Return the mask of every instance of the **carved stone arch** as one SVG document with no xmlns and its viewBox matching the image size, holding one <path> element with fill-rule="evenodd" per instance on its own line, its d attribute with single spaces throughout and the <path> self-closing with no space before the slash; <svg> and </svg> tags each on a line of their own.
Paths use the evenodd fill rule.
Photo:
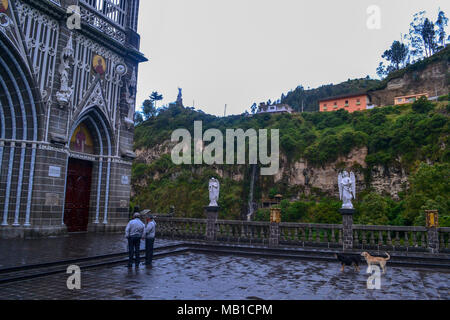
<svg viewBox="0 0 450 320">
<path fill-rule="evenodd" d="M 92 106 L 85 110 L 77 116 L 77 120 L 73 122 L 70 128 L 68 140 L 70 145 L 70 140 L 74 132 L 81 123 L 85 123 L 88 127 L 92 128 L 91 131 L 93 136 L 99 136 L 96 132 L 97 130 L 101 133 L 99 139 L 103 140 L 96 146 L 98 148 L 99 145 L 103 145 L 103 150 L 99 154 L 112 156 L 114 154 L 115 136 L 113 131 L 107 119 L 101 110 L 98 106 Z M 96 124 L 96 128 L 91 127 L 93 122 Z"/>
<path fill-rule="evenodd" d="M 114 126 L 112 125 L 110 112 L 108 110 L 108 106 L 103 89 L 102 90 L 101 79 L 98 78 L 92 85 L 83 98 L 79 105 L 75 108 L 72 119 L 72 123 L 78 120 L 81 115 L 87 113 L 90 109 L 95 107 L 103 116 L 105 121 L 107 122 L 113 133 L 114 133 Z"/>
<path fill-rule="evenodd" d="M 0 32 L 0 56 L 7 65 L 17 81 L 20 91 L 17 95 L 17 97 L 21 96 L 27 114 L 27 118 L 33 126 L 33 128 L 36 127 L 36 136 L 33 132 L 33 141 L 42 141 L 44 137 L 45 108 L 37 84 L 35 77 L 31 73 L 28 61 L 10 40 L 10 39 Z M 7 77 L 9 76 L 3 68 L 0 73 Z M 17 91 L 13 88 L 10 93 Z"/>
<path fill-rule="evenodd" d="M 29 72 L 31 72 L 30 64 L 28 62 L 28 54 L 26 48 L 24 44 L 23 34 L 20 27 L 17 22 L 17 17 L 15 7 L 15 3 L 10 0 L 9 7 L 9 12 L 3 13 L 0 14 L 0 34 L 2 34 L 13 49 L 15 51 L 18 53 L 22 60 L 27 61 L 26 66 Z"/>
<path fill-rule="evenodd" d="M 16 47 L 4 33 L 0 31 L 0 146 L 0 172 L 6 172 L 0 176 L 0 189 L 5 190 L 4 196 L 0 197 L 0 216 L 2 217 L 1 226 L 9 226 L 30 225 L 31 205 L 37 153 L 37 142 L 42 141 L 44 133 L 43 127 L 44 115 L 44 110 L 36 84 L 22 55 Z"/>
</svg>

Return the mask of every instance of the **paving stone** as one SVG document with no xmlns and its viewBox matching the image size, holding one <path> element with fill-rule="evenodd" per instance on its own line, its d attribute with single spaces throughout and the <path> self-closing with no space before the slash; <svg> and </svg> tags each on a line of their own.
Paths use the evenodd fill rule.
<svg viewBox="0 0 450 320">
<path fill-rule="evenodd" d="M 449 299 L 450 270 L 433 270 L 393 267 L 388 266 L 387 273 L 382 275 L 382 290 L 367 290 L 367 276 L 364 266 L 359 273 L 349 269 L 341 273 L 339 263 L 310 261 L 294 262 L 290 260 L 235 256 L 212 255 L 188 253 L 182 255 L 170 256 L 155 260 L 153 269 L 147 269 L 142 266 L 138 270 L 125 268 L 121 266 L 107 267 L 82 271 L 82 289 L 77 291 L 69 291 L 66 286 L 67 275 L 62 274 L 0 286 L 0 299 L 41 299 L 88 300 L 92 299 L 111 300 L 179 300 L 252 299 L 256 298 L 265 299 L 295 300 L 312 299 L 366 300 L 405 299 Z"/>
<path fill-rule="evenodd" d="M 44 262 L 50 262 L 115 253 L 127 252 L 127 240 L 122 233 L 118 234 L 105 234 L 83 233 L 81 234 L 73 234 L 63 237 L 40 239 L 9 239 L 0 241 L 0 251 L 2 259 L 0 259 L 0 268 L 43 263 Z M 163 239 L 156 239 L 154 248 L 170 244 L 178 243 L 178 241 L 167 240 Z M 141 249 L 145 249 L 145 243 L 141 240 Z"/>
</svg>

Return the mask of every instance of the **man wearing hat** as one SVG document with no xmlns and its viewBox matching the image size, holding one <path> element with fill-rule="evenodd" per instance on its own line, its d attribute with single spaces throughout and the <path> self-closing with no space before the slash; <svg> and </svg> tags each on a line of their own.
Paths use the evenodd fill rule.
<svg viewBox="0 0 450 320">
<path fill-rule="evenodd" d="M 148 222 L 143 234 L 143 239 L 145 239 L 146 257 L 146 264 L 147 268 L 152 266 L 153 252 L 155 238 L 156 230 L 156 223 L 154 219 L 153 215 L 149 215 L 148 218 Z"/>
<path fill-rule="evenodd" d="M 144 223 L 140 219 L 140 215 L 136 210 L 133 216 L 133 220 L 130 221 L 127 226 L 125 231 L 125 235 L 128 240 L 129 258 L 128 267 L 131 268 L 133 263 L 134 256 L 136 257 L 135 262 L 137 268 L 140 262 L 140 241 L 142 237 L 145 227 Z"/>
</svg>

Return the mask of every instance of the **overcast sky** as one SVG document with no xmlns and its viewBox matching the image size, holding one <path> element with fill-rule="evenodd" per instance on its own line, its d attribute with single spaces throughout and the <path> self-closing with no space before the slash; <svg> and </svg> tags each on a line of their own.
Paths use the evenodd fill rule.
<svg viewBox="0 0 450 320">
<path fill-rule="evenodd" d="M 400 40 L 401 33 L 407 33 L 414 13 L 423 10 L 427 10 L 427 16 L 436 21 L 439 6 L 450 17 L 450 1 L 443 0 L 278 0 L 141 0 L 139 30 L 141 37 L 141 50 L 150 61 L 140 65 L 137 101 L 138 109 L 153 90 L 162 93 L 165 99 L 158 106 L 175 101 L 180 86 L 183 90 L 184 104 L 217 115 L 223 115 L 225 104 L 229 105 L 227 114 L 239 114 L 249 109 L 253 102 L 279 99 L 281 94 L 302 85 L 306 88 L 345 81 L 349 78 L 376 77 L 376 69 L 383 53 L 394 40 Z M 367 26 L 367 7 L 377 5 L 381 10 L 381 30 L 370 30 Z"/>
</svg>

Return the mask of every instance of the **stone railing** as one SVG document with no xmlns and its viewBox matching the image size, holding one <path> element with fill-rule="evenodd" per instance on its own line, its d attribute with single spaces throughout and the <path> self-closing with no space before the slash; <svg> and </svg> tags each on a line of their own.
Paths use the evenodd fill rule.
<svg viewBox="0 0 450 320">
<path fill-rule="evenodd" d="M 329 224 L 282 223 L 234 221 L 212 219 L 193 219 L 164 217 L 156 217 L 158 237 L 174 239 L 199 240 L 215 241 L 225 243 L 240 243 L 270 245 L 281 245 L 326 248 L 337 248 L 367 250 L 438 252 L 450 253 L 449 243 L 450 233 L 450 228 L 439 228 L 429 229 L 425 227 L 387 226 L 352 225 L 350 234 L 352 238 L 352 246 L 344 246 L 343 236 L 345 225 Z M 430 243 L 431 238 L 438 238 L 437 242 Z M 268 241 L 276 237 L 275 243 Z M 434 232 L 438 236 L 431 236 Z"/>
<path fill-rule="evenodd" d="M 450 253 L 450 227 L 441 227 L 443 228 L 438 228 L 439 240 L 439 245 L 440 251 Z"/>
<path fill-rule="evenodd" d="M 157 236 L 165 238 L 178 239 L 202 240 L 206 240 L 206 227 L 207 219 L 189 219 L 181 218 L 159 217 L 155 217 L 157 225 Z"/>
<path fill-rule="evenodd" d="M 216 240 L 221 242 L 252 243 L 268 244 L 270 235 L 270 227 L 269 223 L 261 222 L 232 221 L 231 221 L 217 220 L 216 225 Z"/>
<path fill-rule="evenodd" d="M 422 251 L 426 251 L 428 246 L 428 230 L 424 227 L 413 227 L 391 226 L 379 226 L 353 225 L 353 247 L 363 249 L 394 250 Z"/>
<path fill-rule="evenodd" d="M 291 223 L 280 223 L 280 238 L 279 243 L 289 245 L 311 246 L 332 247 L 337 247 L 342 246 L 342 225 L 324 224 L 313 224 Z"/>
</svg>

